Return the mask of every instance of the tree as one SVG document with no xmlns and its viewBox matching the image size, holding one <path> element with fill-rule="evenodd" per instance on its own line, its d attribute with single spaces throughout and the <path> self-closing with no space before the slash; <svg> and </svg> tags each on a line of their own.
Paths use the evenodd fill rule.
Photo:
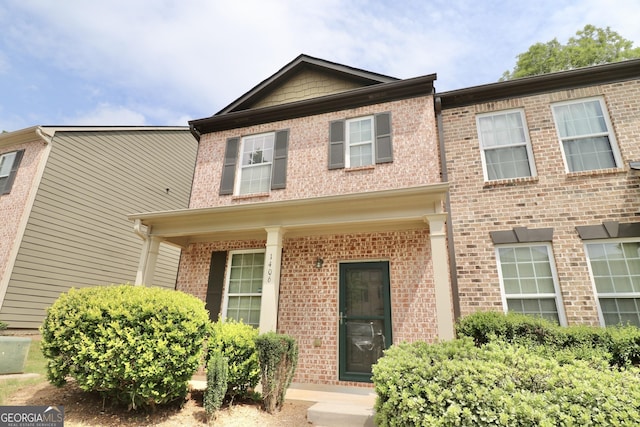
<svg viewBox="0 0 640 427">
<path fill-rule="evenodd" d="M 566 45 L 562 45 L 556 38 L 546 43 L 537 43 L 531 46 L 528 51 L 517 55 L 517 61 L 513 71 L 504 71 L 500 81 L 529 76 L 621 61 L 640 57 L 640 47 L 634 49 L 633 42 L 624 38 L 608 27 L 604 29 L 590 25 L 586 25 L 583 30 L 577 31 L 576 36 L 569 39 Z"/>
</svg>

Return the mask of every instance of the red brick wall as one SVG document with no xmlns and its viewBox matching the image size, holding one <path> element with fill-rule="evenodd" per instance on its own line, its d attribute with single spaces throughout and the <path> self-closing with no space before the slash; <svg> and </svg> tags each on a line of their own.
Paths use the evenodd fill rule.
<svg viewBox="0 0 640 427">
<path fill-rule="evenodd" d="M 26 203 L 34 182 L 36 175 L 37 169 L 42 157 L 42 153 L 45 147 L 42 141 L 20 144 L 8 147 L 4 147 L 0 148 L 0 155 L 19 150 L 25 149 L 11 192 L 8 194 L 0 196 L 0 278 L 3 278 L 11 249 L 14 246 L 19 224 L 22 218 L 25 213 Z"/>
<path fill-rule="evenodd" d="M 421 340 L 432 340 L 436 335 L 436 325 L 433 282 L 428 229 L 380 233 L 320 236 L 284 239 L 280 287 L 278 331 L 294 336 L 299 344 L 299 364 L 294 382 L 324 384 L 361 385 L 365 384 L 338 381 L 338 263 L 342 261 L 384 260 L 390 261 L 391 299 L 393 342 Z M 178 289 L 191 293 L 205 299 L 211 251 L 256 248 L 264 248 L 264 242 L 255 241 L 194 244 L 184 251 L 178 278 Z M 325 259 L 323 269 L 317 269 L 314 264 L 317 257 Z"/>
<path fill-rule="evenodd" d="M 554 227 L 552 243 L 568 324 L 598 324 L 594 291 L 590 280 L 584 247 L 574 227 L 578 225 L 597 225 L 605 221 L 640 222 L 640 178 L 629 176 L 628 161 L 640 161 L 640 80 L 556 92 L 445 110 L 442 114 L 450 188 L 451 208 L 462 316 L 478 310 L 503 310 L 494 247 L 488 232 L 523 226 L 533 228 Z M 550 103 L 594 96 L 604 96 L 624 165 L 619 169 L 566 174 L 560 145 L 555 128 Z M 481 157 L 475 118 L 476 114 L 513 108 L 524 108 L 538 177 L 500 181 L 490 184 L 484 182 Z"/>
<path fill-rule="evenodd" d="M 285 129 L 290 129 L 286 189 L 271 191 L 267 197 L 268 201 L 287 200 L 397 188 L 440 182 L 438 148 L 432 97 L 428 96 L 386 103 L 255 126 L 202 135 L 200 143 L 192 191 L 191 208 L 197 208 L 264 201 L 266 197 L 239 197 L 218 195 L 225 148 L 227 138 Z M 358 117 L 387 111 L 392 112 L 393 151 L 394 161 L 369 168 L 328 170 L 329 121 Z"/>
</svg>

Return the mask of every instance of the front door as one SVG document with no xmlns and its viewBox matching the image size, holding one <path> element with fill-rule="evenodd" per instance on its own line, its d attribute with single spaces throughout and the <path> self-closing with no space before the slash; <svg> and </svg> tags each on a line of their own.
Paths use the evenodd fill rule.
<svg viewBox="0 0 640 427">
<path fill-rule="evenodd" d="M 340 263 L 339 302 L 339 379 L 346 381 L 371 381 L 371 367 L 382 355 L 382 351 L 391 345 L 391 320 L 390 295 L 389 262 L 370 262 Z"/>
</svg>

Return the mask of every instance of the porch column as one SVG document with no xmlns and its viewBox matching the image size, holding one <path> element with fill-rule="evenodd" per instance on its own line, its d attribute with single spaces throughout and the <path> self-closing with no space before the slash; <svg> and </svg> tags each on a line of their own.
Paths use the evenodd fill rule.
<svg viewBox="0 0 640 427">
<path fill-rule="evenodd" d="M 279 293 L 280 274 L 282 246 L 284 231 L 281 227 L 269 227 L 265 229 L 267 232 L 267 238 L 265 254 L 265 261 L 262 286 L 260 321 L 259 329 L 260 333 L 268 332 L 277 330 L 277 324 Z"/>
<path fill-rule="evenodd" d="M 438 338 L 441 340 L 449 340 L 455 338 L 454 328 L 453 305 L 450 283 L 447 254 L 446 231 L 446 213 L 437 213 L 425 215 L 425 221 L 429 224 L 432 261 L 435 290 L 436 314 L 438 330 Z"/>
<path fill-rule="evenodd" d="M 135 285 L 152 285 L 155 271 L 161 238 L 155 236 L 147 237 L 144 241 L 135 282 Z"/>
</svg>

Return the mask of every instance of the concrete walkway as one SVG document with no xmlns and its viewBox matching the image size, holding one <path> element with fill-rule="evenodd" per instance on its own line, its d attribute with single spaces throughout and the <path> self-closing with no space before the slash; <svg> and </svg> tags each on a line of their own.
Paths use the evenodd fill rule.
<svg viewBox="0 0 640 427">
<path fill-rule="evenodd" d="M 335 386 L 327 386 L 304 384 L 292 384 L 287 391 L 286 400 L 316 402 L 308 409 L 307 418 L 314 426 L 331 427 L 371 427 L 375 425 L 373 420 L 374 408 L 376 396 L 372 388 L 345 387 Z M 206 389 L 206 378 L 197 376 L 189 383 L 193 389 Z"/>
</svg>

